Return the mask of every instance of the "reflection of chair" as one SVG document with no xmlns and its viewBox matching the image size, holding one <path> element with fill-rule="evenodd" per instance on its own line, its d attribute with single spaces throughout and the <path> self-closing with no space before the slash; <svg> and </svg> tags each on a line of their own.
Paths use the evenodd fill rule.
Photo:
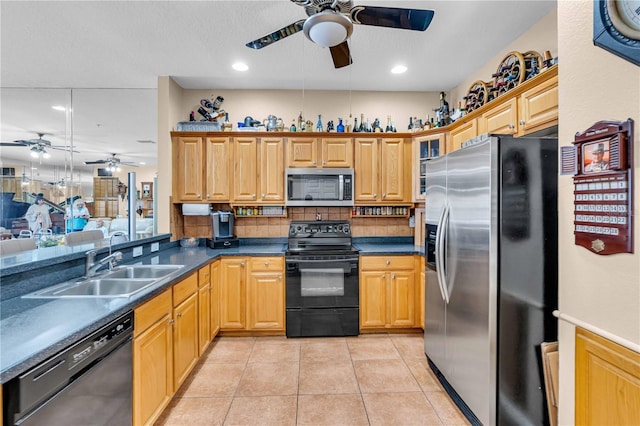
<svg viewBox="0 0 640 426">
<path fill-rule="evenodd" d="M 21 230 L 19 233 L 18 238 L 21 239 L 28 238 L 32 238 L 33 236 L 33 234 L 31 230 Z"/>
<path fill-rule="evenodd" d="M 93 242 L 104 239 L 103 231 L 99 230 L 90 230 L 88 231 L 82 231 L 78 232 L 70 233 L 65 236 L 65 244 L 69 246 L 77 245 L 82 244 Z"/>
<path fill-rule="evenodd" d="M 24 251 L 36 249 L 35 239 L 25 238 L 19 238 L 21 239 L 0 240 L 0 255 L 9 255 L 19 253 Z"/>
</svg>

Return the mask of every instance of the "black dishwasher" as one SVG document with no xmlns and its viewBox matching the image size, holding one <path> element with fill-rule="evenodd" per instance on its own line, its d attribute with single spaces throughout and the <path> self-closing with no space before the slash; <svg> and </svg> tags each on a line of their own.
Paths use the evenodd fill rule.
<svg viewBox="0 0 640 426">
<path fill-rule="evenodd" d="M 92 334 L 47 360 L 31 370 L 4 384 L 4 412 L 6 425 L 129 425 L 132 421 L 132 352 L 133 312 L 128 312 Z"/>
</svg>

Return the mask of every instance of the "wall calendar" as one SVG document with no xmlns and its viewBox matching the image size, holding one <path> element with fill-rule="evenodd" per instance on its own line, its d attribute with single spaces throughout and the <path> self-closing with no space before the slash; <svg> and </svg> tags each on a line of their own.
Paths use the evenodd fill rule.
<svg viewBox="0 0 640 426">
<path fill-rule="evenodd" d="M 632 171 L 633 153 L 633 120 L 629 119 L 623 122 L 609 121 L 601 121 L 584 131 L 575 135 L 573 146 L 561 148 L 561 174 L 572 174 L 574 186 L 574 228 L 575 244 L 583 247 L 597 254 L 604 255 L 633 252 L 633 224 L 632 217 L 633 205 L 632 201 L 633 187 Z"/>
</svg>

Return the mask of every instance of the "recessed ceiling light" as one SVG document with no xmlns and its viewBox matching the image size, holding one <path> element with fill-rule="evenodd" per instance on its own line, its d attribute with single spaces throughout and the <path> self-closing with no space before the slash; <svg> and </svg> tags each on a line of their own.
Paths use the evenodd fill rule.
<svg viewBox="0 0 640 426">
<path fill-rule="evenodd" d="M 141 165 L 146 165 L 146 162 L 142 161 L 138 163 Z"/>
<path fill-rule="evenodd" d="M 59 105 L 54 105 L 53 107 L 52 105 L 52 109 L 59 111 L 63 111 L 62 112 L 66 111 L 66 107 Z"/>
<path fill-rule="evenodd" d="M 407 71 L 407 67 L 403 65 L 396 65 L 391 69 L 391 73 L 396 74 L 401 74 Z"/>
<path fill-rule="evenodd" d="M 232 68 L 237 71 L 246 71 L 250 68 L 245 63 L 239 62 L 237 62 L 232 65 Z"/>
</svg>

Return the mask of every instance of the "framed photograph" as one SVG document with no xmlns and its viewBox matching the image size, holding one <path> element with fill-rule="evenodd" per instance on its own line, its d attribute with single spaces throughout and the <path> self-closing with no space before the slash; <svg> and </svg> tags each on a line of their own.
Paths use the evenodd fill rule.
<svg viewBox="0 0 640 426">
<path fill-rule="evenodd" d="M 586 143 L 582 145 L 582 169 L 584 174 L 598 173 L 609 170 L 610 164 L 610 139 L 602 140 Z"/>
<path fill-rule="evenodd" d="M 141 183 L 142 189 L 142 199 L 149 199 L 153 197 L 153 192 L 152 187 L 153 189 L 153 183 L 151 182 L 143 182 Z"/>
</svg>

